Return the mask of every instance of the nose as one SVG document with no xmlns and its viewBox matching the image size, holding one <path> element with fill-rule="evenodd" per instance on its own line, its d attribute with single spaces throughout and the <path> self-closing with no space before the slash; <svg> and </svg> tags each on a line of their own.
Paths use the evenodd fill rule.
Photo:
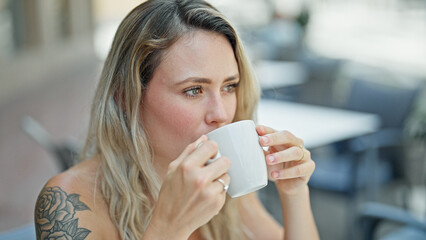
<svg viewBox="0 0 426 240">
<path fill-rule="evenodd" d="M 227 118 L 227 113 L 226 109 L 225 102 L 219 94 L 216 95 L 212 96 L 207 104 L 207 110 L 205 118 L 205 120 L 208 125 L 212 125 L 216 127 L 220 127 L 226 124 Z"/>
</svg>

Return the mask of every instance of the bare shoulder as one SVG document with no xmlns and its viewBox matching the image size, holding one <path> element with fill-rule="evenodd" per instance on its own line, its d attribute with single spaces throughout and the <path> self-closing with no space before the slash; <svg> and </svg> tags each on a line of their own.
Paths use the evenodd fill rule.
<svg viewBox="0 0 426 240">
<path fill-rule="evenodd" d="M 93 160 L 89 160 L 79 164 L 68 170 L 55 176 L 48 181 L 41 191 L 36 202 L 35 211 L 35 223 L 37 239 L 103 239 L 106 232 L 116 231 L 109 217 L 107 204 L 104 200 L 97 184 L 98 175 L 100 170 L 98 161 Z"/>
</svg>

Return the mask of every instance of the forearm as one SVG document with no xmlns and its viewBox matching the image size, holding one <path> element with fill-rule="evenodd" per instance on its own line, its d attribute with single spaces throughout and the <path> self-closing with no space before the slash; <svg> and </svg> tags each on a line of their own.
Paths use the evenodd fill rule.
<svg viewBox="0 0 426 240">
<path fill-rule="evenodd" d="M 308 239 L 312 240 L 319 239 L 319 237 L 314 218 L 312 212 L 310 204 L 309 190 L 307 185 L 303 191 L 296 195 L 290 195 L 280 194 L 280 198 L 282 207 L 285 232 L 284 240 Z"/>
<path fill-rule="evenodd" d="M 142 240 L 171 240 L 169 239 L 178 240 L 186 240 L 188 239 L 188 235 L 181 232 L 177 231 L 171 226 L 166 226 L 163 221 L 157 221 L 154 219 L 152 219 L 147 228 L 142 238 Z"/>
</svg>

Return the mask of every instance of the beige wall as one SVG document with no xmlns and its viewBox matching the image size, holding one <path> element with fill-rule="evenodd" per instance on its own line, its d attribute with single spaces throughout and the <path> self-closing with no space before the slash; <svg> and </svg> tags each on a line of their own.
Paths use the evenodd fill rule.
<svg viewBox="0 0 426 240">
<path fill-rule="evenodd" d="M 93 0 L 93 5 L 95 22 L 98 24 L 103 21 L 115 20 L 119 19 L 120 20 L 124 18 L 128 12 L 136 6 L 145 1 L 143 0 L 119 0 L 121 1 L 113 0 Z"/>
<path fill-rule="evenodd" d="M 8 42 L 15 41 L 15 47 L 9 45 L 10 54 L 0 55 L 0 106 L 16 99 L 33 89 L 55 80 L 48 78 L 52 71 L 61 69 L 65 71 L 73 65 L 94 57 L 93 44 L 92 38 L 93 32 L 93 9 L 92 2 L 87 0 L 64 0 L 60 1 L 54 0 L 24 0 L 16 3 L 12 9 L 8 9 L 8 16 L 15 16 L 9 20 L 16 22 L 10 25 L 10 30 L 9 35 L 15 32 L 19 33 L 20 39 L 12 39 Z M 4 36 L 0 36 L 0 43 L 1 43 Z M 16 44 L 17 41 L 22 44 Z M 4 0 L 0 4 L 4 4 Z"/>
</svg>

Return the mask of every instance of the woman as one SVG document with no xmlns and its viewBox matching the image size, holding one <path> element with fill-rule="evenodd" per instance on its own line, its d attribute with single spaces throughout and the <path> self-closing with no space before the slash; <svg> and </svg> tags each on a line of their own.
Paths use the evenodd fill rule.
<svg viewBox="0 0 426 240">
<path fill-rule="evenodd" d="M 271 179 L 275 180 L 282 204 L 285 230 L 267 213 L 254 193 L 235 199 L 227 198 L 224 186 L 230 184 L 230 178 L 226 173 L 231 165 L 225 156 L 208 165 L 204 164 L 217 153 L 217 145 L 204 135 L 214 129 L 232 122 L 244 119 L 252 119 L 258 99 L 258 91 L 239 38 L 232 27 L 216 9 L 201 0 L 151 0 L 141 4 L 129 13 L 118 28 L 112 47 L 105 63 L 92 108 L 89 132 L 83 156 L 88 156 L 86 160 L 49 180 L 37 200 L 35 215 L 36 231 L 39 239 L 259 239 L 319 239 L 310 208 L 307 182 L 314 169 L 314 164 L 300 139 L 285 131 L 278 132 L 265 126 L 257 126 L 261 145 L 269 147 L 269 152 L 265 152 Z"/>
</svg>

